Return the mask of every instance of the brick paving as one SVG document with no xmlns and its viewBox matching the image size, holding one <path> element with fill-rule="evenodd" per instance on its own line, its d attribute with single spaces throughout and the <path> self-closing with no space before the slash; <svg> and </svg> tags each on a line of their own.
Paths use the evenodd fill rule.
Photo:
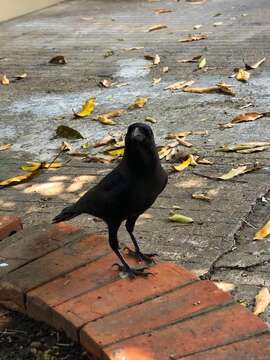
<svg viewBox="0 0 270 360">
<path fill-rule="evenodd" d="M 0 242 L 0 261 L 7 266 L 1 266 L 0 283 L 0 304 L 12 309 L 16 309 L 37 320 L 41 320 L 58 329 L 63 329 L 67 335 L 80 343 L 95 359 L 126 360 L 205 359 L 248 359 L 265 360 L 270 358 L 270 337 L 267 325 L 243 306 L 234 302 L 231 295 L 217 288 L 215 284 L 207 280 L 200 280 L 191 272 L 182 267 L 170 262 L 159 262 L 150 269 L 154 276 L 132 280 L 121 278 L 111 265 L 117 260 L 109 248 L 106 237 L 87 233 L 78 227 L 71 224 L 47 225 L 20 230 L 20 219 L 14 217 L 9 223 L 9 233 L 18 232 L 6 237 Z M 5 226 L 7 217 L 0 217 L 0 233 Z M 134 264 L 134 260 L 128 260 Z"/>
</svg>

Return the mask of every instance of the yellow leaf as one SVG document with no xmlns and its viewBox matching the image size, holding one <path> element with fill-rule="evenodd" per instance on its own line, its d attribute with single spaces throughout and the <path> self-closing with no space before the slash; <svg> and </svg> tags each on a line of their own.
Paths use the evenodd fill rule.
<svg viewBox="0 0 270 360">
<path fill-rule="evenodd" d="M 208 201 L 208 202 L 212 200 L 211 199 L 209 196 L 208 197 L 206 193 L 201 193 L 197 192 L 192 194 L 192 198 L 195 199 L 201 200 Z"/>
<path fill-rule="evenodd" d="M 255 235 L 254 240 L 262 240 L 268 236 L 269 236 L 270 232 L 270 220 L 268 220 L 266 224 L 259 230 L 257 231 Z"/>
<path fill-rule="evenodd" d="M 159 84 L 161 80 L 161 78 L 153 78 L 152 86 L 153 84 L 153 86 Z"/>
<path fill-rule="evenodd" d="M 176 139 L 181 137 L 185 137 L 193 133 L 190 131 L 181 131 L 179 132 L 173 133 L 169 133 L 166 137 L 166 139 Z"/>
<path fill-rule="evenodd" d="M 181 214 L 179 214 L 172 212 L 170 216 L 169 215 L 169 220 L 173 222 L 177 222 L 179 223 L 186 224 L 194 222 L 194 220 L 190 217 L 185 216 Z"/>
<path fill-rule="evenodd" d="M 198 63 L 198 69 L 201 69 L 205 67 L 207 63 L 207 61 L 205 57 L 202 57 L 200 61 Z"/>
<path fill-rule="evenodd" d="M 228 152 L 234 152 L 232 151 L 241 152 L 245 152 L 242 150 L 253 150 L 257 148 L 266 147 L 266 148 L 270 146 L 270 142 L 246 142 L 248 143 L 232 144 L 233 145 L 227 144 L 223 145 L 218 148 L 219 151 Z"/>
<path fill-rule="evenodd" d="M 161 148 L 158 153 L 160 159 L 162 159 L 168 155 L 172 150 L 172 148 L 168 146 L 165 146 Z"/>
<path fill-rule="evenodd" d="M 150 32 L 163 29 L 167 28 L 167 25 L 162 24 L 159 24 L 151 26 L 148 30 L 148 32 Z"/>
<path fill-rule="evenodd" d="M 37 170 L 42 167 L 42 163 L 40 162 L 32 162 L 27 165 L 23 165 L 19 168 L 22 169 L 24 171 L 32 172 Z"/>
<path fill-rule="evenodd" d="M 174 166 L 174 169 L 179 172 L 182 171 L 190 165 L 197 165 L 196 160 L 195 162 L 194 156 L 190 154 L 186 160 L 181 163 L 177 166 Z"/>
<path fill-rule="evenodd" d="M 131 110 L 144 107 L 145 103 L 146 104 L 148 100 L 148 98 L 144 97 L 137 97 L 134 103 L 129 106 L 128 109 Z"/>
<path fill-rule="evenodd" d="M 235 75 L 235 78 L 239 81 L 244 81 L 244 82 L 248 81 L 250 77 L 250 73 L 243 69 L 238 69 L 238 70 Z"/>
<path fill-rule="evenodd" d="M 7 179 L 0 182 L 0 188 L 9 186 L 16 185 L 22 182 L 24 182 L 31 179 L 31 178 L 39 173 L 39 168 L 38 170 L 31 172 L 28 173 L 24 175 L 20 175 L 13 177 Z"/>
<path fill-rule="evenodd" d="M 45 169 L 54 169 L 62 167 L 64 165 L 60 162 L 56 162 L 50 163 L 45 162 L 44 164 L 43 162 L 41 167 Z"/>
<path fill-rule="evenodd" d="M 178 41 L 183 43 L 186 42 L 191 42 L 196 41 L 203 40 L 208 38 L 208 35 L 206 34 L 199 34 L 197 35 L 193 35 L 183 39 L 179 39 Z"/>
<path fill-rule="evenodd" d="M 108 125 L 115 125 L 116 123 L 111 119 L 105 115 L 97 115 L 99 116 L 95 117 L 95 121 L 96 120 L 103 124 Z"/>
<path fill-rule="evenodd" d="M 154 124 L 155 123 L 158 121 L 152 117 L 146 117 L 145 120 L 146 121 Z"/>
<path fill-rule="evenodd" d="M 95 106 L 95 97 L 91 97 L 90 99 L 86 101 L 82 107 L 82 108 L 78 113 L 74 113 L 75 117 L 86 117 L 90 115 L 93 111 Z"/>
<path fill-rule="evenodd" d="M 160 9 L 155 9 L 154 12 L 158 15 L 160 14 L 173 12 L 173 10 L 169 8 L 158 8 Z"/>
<path fill-rule="evenodd" d="M 4 75 L 2 75 L 1 81 L 2 85 L 9 85 L 10 83 L 9 79 L 7 77 L 5 73 Z"/>
<path fill-rule="evenodd" d="M 223 93 L 225 94 L 234 96 L 235 94 L 232 90 L 230 85 L 222 83 L 221 83 L 214 86 L 208 87 L 187 87 L 183 88 L 183 91 L 186 92 L 202 94 L 207 93 Z"/>
<path fill-rule="evenodd" d="M 240 166 L 238 168 L 234 168 L 232 169 L 227 173 L 217 178 L 224 180 L 228 180 L 233 178 L 239 175 L 241 175 L 245 173 L 250 172 L 261 169 L 262 166 L 258 164 L 254 164 L 256 165 L 250 166 L 250 167 L 246 165 Z"/>
<path fill-rule="evenodd" d="M 125 148 L 123 147 L 121 148 L 109 150 L 106 151 L 106 155 L 107 154 L 111 156 L 116 157 L 123 156 L 124 154 L 124 152 Z"/>
<path fill-rule="evenodd" d="M 0 144 L 0 151 L 3 151 L 9 149 L 11 146 L 11 144 Z"/>
<path fill-rule="evenodd" d="M 170 85 L 163 89 L 166 90 L 173 90 L 171 91 L 177 90 L 181 90 L 188 86 L 192 85 L 194 82 L 194 80 L 191 80 L 187 81 L 182 81 L 174 83 Z"/>
<path fill-rule="evenodd" d="M 253 310 L 254 315 L 258 315 L 264 312 L 269 304 L 270 304 L 270 295 L 269 290 L 265 287 L 263 288 L 262 288 L 256 296 L 255 299 L 255 307 L 254 312 Z"/>
</svg>

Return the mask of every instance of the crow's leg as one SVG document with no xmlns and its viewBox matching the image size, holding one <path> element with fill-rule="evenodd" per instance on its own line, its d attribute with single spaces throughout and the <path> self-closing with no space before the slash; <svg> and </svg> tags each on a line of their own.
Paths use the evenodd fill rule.
<svg viewBox="0 0 270 360">
<path fill-rule="evenodd" d="M 135 237 L 133 233 L 135 224 L 138 217 L 139 216 L 133 216 L 135 217 L 128 218 L 125 225 L 126 225 L 126 229 L 130 236 L 135 248 L 135 251 L 134 251 L 127 247 L 124 248 L 124 250 L 127 250 L 129 255 L 134 257 L 140 261 L 144 261 L 148 264 L 155 263 L 154 259 L 153 258 L 154 256 L 158 256 L 158 254 L 154 253 L 146 254 L 142 253 Z"/>
<path fill-rule="evenodd" d="M 143 271 L 147 268 L 143 267 L 138 269 L 130 267 L 122 255 L 119 250 L 119 245 L 117 235 L 118 230 L 120 226 L 121 222 L 110 222 L 109 224 L 108 222 L 109 238 L 109 243 L 112 249 L 121 261 L 122 265 L 118 264 L 113 264 L 118 266 L 119 270 L 120 270 L 125 273 L 126 273 L 129 278 L 134 278 L 137 276 L 142 276 L 146 277 L 152 273 Z"/>
</svg>

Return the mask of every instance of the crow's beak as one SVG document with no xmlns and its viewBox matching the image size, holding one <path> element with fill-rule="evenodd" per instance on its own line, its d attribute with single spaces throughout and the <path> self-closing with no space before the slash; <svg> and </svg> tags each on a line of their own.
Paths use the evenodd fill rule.
<svg viewBox="0 0 270 360">
<path fill-rule="evenodd" d="M 141 142 L 145 139 L 145 135 L 139 127 L 136 127 L 133 131 L 131 135 L 131 138 L 134 140 Z"/>
</svg>

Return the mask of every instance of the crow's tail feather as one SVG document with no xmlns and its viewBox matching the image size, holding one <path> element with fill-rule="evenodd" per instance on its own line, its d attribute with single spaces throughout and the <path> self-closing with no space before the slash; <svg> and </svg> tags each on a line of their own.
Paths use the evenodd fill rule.
<svg viewBox="0 0 270 360">
<path fill-rule="evenodd" d="M 75 209 L 74 204 L 63 209 L 61 213 L 56 216 L 52 221 L 52 223 L 58 223 L 64 221 L 69 220 L 81 214 Z"/>
</svg>

